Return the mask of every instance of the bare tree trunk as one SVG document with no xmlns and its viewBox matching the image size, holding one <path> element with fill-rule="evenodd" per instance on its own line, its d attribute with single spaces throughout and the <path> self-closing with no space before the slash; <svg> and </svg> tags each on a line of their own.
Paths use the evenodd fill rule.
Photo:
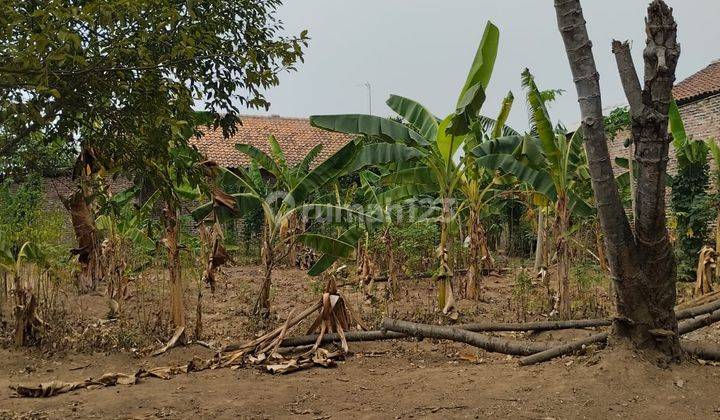
<svg viewBox="0 0 720 420">
<path fill-rule="evenodd" d="M 535 253 L 534 270 L 535 274 L 539 272 L 541 268 L 545 266 L 544 256 L 545 242 L 545 219 L 542 207 L 541 209 L 539 206 L 537 210 L 538 211 L 536 247 Z"/>
<path fill-rule="evenodd" d="M 174 204 L 168 201 L 164 210 L 164 222 L 165 228 L 164 243 L 168 251 L 168 259 L 167 263 L 170 294 L 170 301 L 171 319 L 175 328 L 185 327 L 186 325 L 183 295 L 183 286 L 182 281 L 178 242 L 179 238 L 178 211 Z"/>
<path fill-rule="evenodd" d="M 636 193 L 635 235 L 632 231 L 622 205 L 614 178 L 604 130 L 599 80 L 581 6 L 579 0 L 554 0 L 559 29 L 565 45 L 579 100 L 584 138 L 597 208 L 605 242 L 609 265 L 615 281 L 618 317 L 613 330 L 614 336 L 631 340 L 638 348 L 657 349 L 670 358 L 676 358 L 681 351 L 677 334 L 677 322 L 673 308 L 676 296 L 674 261 L 665 225 L 665 171 L 667 162 L 669 139 L 667 128 L 669 104 L 679 50 L 676 40 L 676 25 L 669 7 L 660 0 L 654 0 L 649 7 L 646 25 L 648 40 L 644 53 L 645 69 L 645 86 L 642 90 L 632 62 L 628 43 L 613 42 L 621 80 L 630 105 L 635 158 L 639 165 Z"/>
<path fill-rule="evenodd" d="M 271 243 L 269 227 L 266 227 L 263 235 L 262 256 L 264 271 L 263 282 L 254 309 L 254 315 L 264 318 L 268 318 L 270 313 L 270 292 L 272 281 L 272 272 L 274 265 L 274 249 Z"/>
</svg>

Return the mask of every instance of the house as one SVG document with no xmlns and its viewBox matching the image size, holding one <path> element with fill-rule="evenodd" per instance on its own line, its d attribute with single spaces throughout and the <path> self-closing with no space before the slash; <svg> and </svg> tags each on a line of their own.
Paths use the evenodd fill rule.
<svg viewBox="0 0 720 420">
<path fill-rule="evenodd" d="M 711 138 L 720 143 L 720 60 L 716 60 L 706 67 L 685 79 L 677 83 L 673 89 L 673 96 L 676 101 L 688 135 L 689 139 L 704 141 Z M 630 134 L 621 132 L 614 141 L 608 144 L 611 157 L 627 157 L 630 149 L 624 147 L 624 141 Z M 671 143 L 669 153 L 668 172 L 674 175 L 677 171 L 677 163 L 674 150 Z M 711 168 L 714 168 L 714 162 L 711 162 Z M 622 169 L 614 168 L 618 171 Z"/>
<path fill-rule="evenodd" d="M 230 138 L 224 138 L 221 129 L 208 129 L 202 137 L 192 139 L 190 143 L 196 147 L 207 159 L 212 160 L 225 167 L 231 168 L 248 166 L 251 162 L 246 155 L 236 150 L 234 145 L 241 143 L 249 144 L 269 154 L 269 136 L 274 135 L 283 151 L 288 165 L 292 166 L 298 163 L 318 144 L 323 144 L 322 150 L 314 162 L 315 165 L 321 163 L 344 146 L 353 137 L 343 134 L 326 131 L 312 126 L 307 118 L 290 118 L 274 116 L 241 116 L 242 125 L 238 125 L 236 133 Z"/>
</svg>

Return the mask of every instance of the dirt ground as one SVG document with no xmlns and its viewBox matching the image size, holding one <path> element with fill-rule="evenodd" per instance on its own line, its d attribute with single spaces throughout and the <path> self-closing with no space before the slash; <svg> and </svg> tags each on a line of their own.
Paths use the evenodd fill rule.
<svg viewBox="0 0 720 420">
<path fill-rule="evenodd" d="M 63 346 L 46 345 L 31 351 L 17 351 L 6 345 L 0 351 L 0 418 L 190 418 L 276 418 L 293 417 L 317 419 L 357 417 L 362 418 L 513 418 L 544 419 L 629 417 L 634 418 L 720 418 L 720 400 L 716 397 L 720 384 L 720 367 L 694 359 L 663 369 L 627 349 L 590 349 L 584 354 L 561 358 L 541 365 L 520 368 L 515 358 L 485 352 L 463 344 L 430 340 L 350 343 L 351 354 L 335 368 L 313 368 L 285 375 L 271 375 L 256 368 L 220 369 L 178 375 L 169 380 L 144 379 L 135 385 L 76 391 L 45 399 L 14 398 L 11 384 L 35 384 L 51 380 L 76 381 L 110 372 L 135 372 L 138 368 L 181 364 L 197 356 L 210 359 L 214 351 L 198 345 L 176 348 L 156 358 L 145 355 L 154 342 L 130 326 L 145 325 L 144 332 L 160 328 L 152 324 L 153 312 L 143 313 L 138 305 L 162 308 L 161 294 L 141 293 L 139 285 L 123 310 L 125 321 L 100 325 L 107 308 L 103 295 L 66 296 L 69 313 L 78 318 L 68 322 L 80 331 Z M 277 270 L 273 306 L 276 316 L 267 326 L 248 321 L 247 315 L 260 280 L 258 267 L 237 267 L 226 269 L 216 293 L 203 292 L 203 339 L 215 345 L 239 341 L 278 324 L 292 307 L 305 308 L 316 300 L 323 285 L 297 270 Z M 513 274 L 502 277 L 485 277 L 481 302 L 460 301 L 461 322 L 485 320 L 508 321 L 543 319 L 541 293 L 518 295 Z M 376 302 L 368 302 L 352 287 L 343 287 L 348 300 L 372 327 L 385 315 L 433 323 L 442 318 L 433 312 L 434 287 L 430 281 L 405 281 L 399 302 L 385 306 L 380 284 Z M 608 315 L 607 287 L 599 285 L 576 294 L 575 310 L 578 316 Z M 591 334 L 591 329 L 526 335 L 536 341 L 560 341 Z M 715 325 L 688 335 L 688 339 L 719 342 L 720 330 Z M 188 285 L 188 314 L 195 312 L 194 286 Z"/>
</svg>

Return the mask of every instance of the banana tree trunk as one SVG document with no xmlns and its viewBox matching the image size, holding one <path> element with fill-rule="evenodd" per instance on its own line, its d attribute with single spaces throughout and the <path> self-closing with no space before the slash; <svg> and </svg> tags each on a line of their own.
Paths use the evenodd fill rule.
<svg viewBox="0 0 720 420">
<path fill-rule="evenodd" d="M 78 246 L 73 252 L 77 254 L 81 269 L 78 278 L 78 287 L 81 292 L 87 292 L 95 289 L 102 276 L 99 241 L 94 219 L 93 213 L 88 202 L 90 195 L 88 186 L 81 185 L 76 192 L 63 202 L 66 208 L 70 213 L 73 230 Z"/>
<path fill-rule="evenodd" d="M 483 253 L 489 254 L 487 247 L 484 231 L 477 209 L 471 207 L 468 221 L 469 245 L 469 253 L 468 270 L 466 280 L 466 296 L 468 299 L 475 300 L 479 298 L 478 287 L 478 283 L 482 275 L 482 269 L 487 256 Z"/>
<path fill-rule="evenodd" d="M 559 194 L 556 204 L 556 218 L 554 226 L 554 234 L 556 242 L 556 250 L 558 261 L 557 269 L 558 311 L 561 319 L 569 319 L 571 309 L 571 305 L 569 291 L 569 278 L 568 274 L 569 258 L 569 250 L 566 235 L 569 228 L 569 215 L 568 200 L 566 194 Z"/>
<path fill-rule="evenodd" d="M 168 252 L 167 268 L 170 292 L 170 300 L 171 318 L 175 329 L 186 326 L 183 294 L 183 288 L 178 244 L 179 236 L 178 211 L 174 203 L 167 201 L 164 211 L 164 222 L 165 228 L 164 243 Z"/>
<path fill-rule="evenodd" d="M 384 230 L 383 237 L 385 245 L 388 270 L 388 296 L 394 299 L 396 298 L 399 291 L 399 286 L 397 276 L 397 271 L 392 238 L 389 227 Z"/>
<path fill-rule="evenodd" d="M 537 273 L 540 271 L 541 267 L 545 266 L 544 256 L 545 254 L 545 218 L 543 213 L 542 208 L 538 207 L 537 234 L 535 255 L 534 268 L 534 272 Z"/>
<path fill-rule="evenodd" d="M 274 249 L 271 243 L 269 227 L 265 227 L 263 237 L 262 256 L 264 271 L 263 282 L 254 309 L 254 315 L 264 318 L 268 318 L 270 313 L 270 291 L 272 283 L 272 273 L 274 266 Z"/>
<path fill-rule="evenodd" d="M 441 222 L 441 231 L 440 242 L 438 250 L 439 263 L 439 267 L 437 279 L 438 283 L 438 308 L 442 310 L 443 314 L 450 314 L 454 312 L 455 302 L 453 294 L 452 285 L 453 271 L 449 264 L 448 246 L 450 215 L 450 201 L 446 197 L 443 201 L 443 206 Z"/>
</svg>

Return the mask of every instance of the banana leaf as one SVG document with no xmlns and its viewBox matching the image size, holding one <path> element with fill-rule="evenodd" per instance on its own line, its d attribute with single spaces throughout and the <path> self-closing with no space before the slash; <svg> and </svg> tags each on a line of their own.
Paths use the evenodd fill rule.
<svg viewBox="0 0 720 420">
<path fill-rule="evenodd" d="M 354 251 L 354 244 L 349 244 L 341 240 L 323 235 L 312 233 L 304 233 L 296 236 L 297 241 L 310 248 L 316 251 L 331 255 L 337 257 L 342 258 L 350 256 Z"/>
<path fill-rule="evenodd" d="M 295 206 L 304 202 L 310 194 L 347 172 L 348 167 L 353 161 L 357 153 L 358 148 L 355 142 L 351 141 L 329 158 L 310 172 L 288 193 L 283 202 L 291 206 Z"/>
<path fill-rule="evenodd" d="M 415 148 L 399 143 L 372 143 L 362 147 L 357 154 L 353 163 L 347 172 L 354 172 L 368 166 L 382 165 L 395 162 L 404 162 L 424 157 L 424 153 Z"/>
<path fill-rule="evenodd" d="M 397 95 L 390 95 L 386 103 L 390 108 L 407 121 L 418 129 L 420 134 L 427 140 L 432 141 L 436 138 L 438 129 L 438 119 L 423 106 L 416 101 Z"/>
<path fill-rule="evenodd" d="M 494 170 L 500 169 L 504 172 L 513 174 L 522 182 L 526 183 L 537 192 L 543 194 L 552 201 L 556 201 L 557 195 L 554 183 L 550 175 L 545 171 L 541 169 L 533 169 L 509 155 L 501 154 L 503 155 L 496 154 L 494 155 L 489 155 L 478 158 L 476 162 L 479 166 Z"/>
<path fill-rule="evenodd" d="M 409 129 L 403 124 L 384 118 L 369 115 L 355 114 L 342 114 L 340 115 L 316 115 L 310 117 L 310 124 L 315 127 L 331 131 L 349 134 L 354 134 L 370 136 L 377 136 L 382 138 L 386 141 L 399 141 L 411 144 L 417 144 L 425 147 L 431 143 L 420 134 Z"/>
<path fill-rule="evenodd" d="M 446 165 L 450 164 L 452 158 L 462 143 L 464 142 L 465 136 L 463 135 L 456 136 L 447 131 L 455 114 L 451 114 L 442 121 L 439 126 L 436 143 L 437 143 L 437 147 L 441 157 Z"/>
<path fill-rule="evenodd" d="M 438 185 L 429 185 L 425 184 L 421 185 L 414 185 L 401 185 L 385 191 L 377 195 L 377 199 L 380 205 L 384 206 L 402 200 L 415 197 L 426 194 L 434 193 L 438 191 Z"/>
<path fill-rule="evenodd" d="M 404 185 L 408 184 L 423 185 L 436 185 L 437 181 L 432 172 L 427 166 L 418 166 L 404 169 L 382 176 L 379 180 L 380 184 L 385 186 L 402 184 Z"/>
<path fill-rule="evenodd" d="M 276 163 L 274 159 L 259 149 L 249 144 L 235 144 L 235 149 L 248 156 L 253 161 L 272 174 L 276 179 L 280 179 L 282 176 L 282 172 Z"/>
<path fill-rule="evenodd" d="M 287 214 L 301 214 L 311 219 L 323 219 L 328 222 L 335 223 L 359 223 L 363 224 L 370 223 L 381 223 L 382 221 L 363 211 L 357 210 L 347 207 L 328 204 L 307 204 L 295 208 Z"/>
<path fill-rule="evenodd" d="M 340 257 L 330 254 L 323 254 L 309 270 L 307 275 L 314 276 L 318 276 L 327 270 Z M 338 238 L 339 241 L 348 244 L 356 244 L 362 234 L 362 230 L 359 226 L 354 226 L 342 233 Z M 344 257 L 348 257 L 352 254 L 350 254 Z"/>
<path fill-rule="evenodd" d="M 479 83 L 485 90 L 488 87 L 494 67 L 499 45 L 499 30 L 492 22 L 488 21 L 470 69 L 465 83 L 459 95 L 457 103 L 458 107 L 466 93 L 471 87 Z"/>
<path fill-rule="evenodd" d="M 503 136 L 503 130 L 513 104 L 514 100 L 514 96 L 510 90 L 504 99 L 502 103 L 500 111 L 496 120 L 491 134 L 491 138 L 497 138 Z"/>
<path fill-rule="evenodd" d="M 527 68 L 522 74 L 522 84 L 527 90 L 527 100 L 531 115 L 531 127 L 537 134 L 540 140 L 544 153 L 548 159 L 553 165 L 559 163 L 561 158 L 559 150 L 555 142 L 555 131 L 552 124 L 546 107 L 544 98 L 535 83 L 534 78 Z"/>
</svg>

